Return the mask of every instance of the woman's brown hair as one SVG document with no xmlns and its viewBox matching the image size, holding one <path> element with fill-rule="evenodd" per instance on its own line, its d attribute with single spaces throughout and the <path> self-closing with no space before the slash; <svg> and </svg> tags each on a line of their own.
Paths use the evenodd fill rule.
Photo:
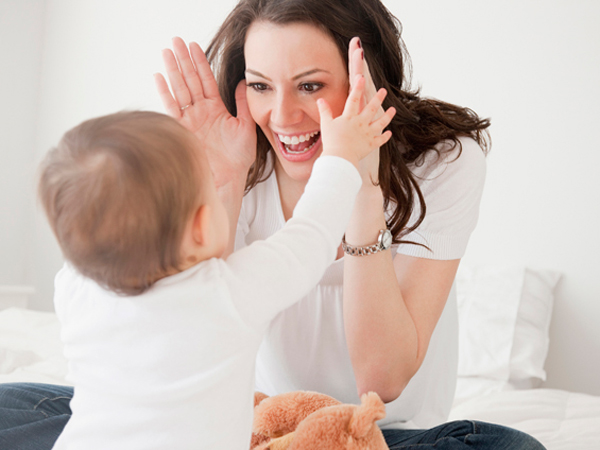
<svg viewBox="0 0 600 450">
<path fill-rule="evenodd" d="M 437 100 L 419 97 L 419 91 L 410 88 L 410 58 L 401 37 L 401 24 L 379 0 L 241 0 L 226 19 L 207 49 L 207 56 L 215 71 L 221 95 L 229 111 L 236 115 L 235 89 L 240 80 L 245 78 L 244 46 L 247 30 L 254 21 L 264 21 L 283 25 L 293 23 L 307 23 L 315 25 L 332 37 L 347 65 L 349 41 L 355 36 L 359 36 L 375 86 L 386 88 L 388 93 L 383 105 L 385 110 L 392 105 L 398 111 L 389 127 L 393 136 L 380 150 L 379 182 L 384 198 L 384 208 L 391 210 L 388 225 L 396 243 L 402 242 L 401 237 L 416 229 L 425 217 L 426 207 L 422 193 L 408 166 L 413 163 L 418 164 L 422 155 L 429 150 L 440 151 L 434 147 L 442 141 L 454 141 L 454 146 L 443 146 L 448 149 L 460 146 L 459 137 L 470 136 L 487 152 L 489 119 L 480 119 L 473 110 Z M 258 126 L 257 158 L 248 175 L 246 190 L 250 189 L 267 177 L 267 163 L 270 144 Z M 420 204 L 420 215 L 417 221 L 408 226 L 417 198 Z"/>
</svg>

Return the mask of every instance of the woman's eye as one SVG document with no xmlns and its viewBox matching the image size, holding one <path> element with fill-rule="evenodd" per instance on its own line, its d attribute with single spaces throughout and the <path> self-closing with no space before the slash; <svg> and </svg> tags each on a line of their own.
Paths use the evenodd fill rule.
<svg viewBox="0 0 600 450">
<path fill-rule="evenodd" d="M 300 89 L 301 90 L 310 93 L 315 92 L 321 89 L 324 86 L 320 83 L 303 83 L 299 85 Z"/>
<path fill-rule="evenodd" d="M 268 87 L 266 84 L 262 83 L 254 82 L 256 83 L 247 83 L 247 87 L 249 87 L 255 91 L 260 92 L 264 91 L 268 89 Z"/>
</svg>

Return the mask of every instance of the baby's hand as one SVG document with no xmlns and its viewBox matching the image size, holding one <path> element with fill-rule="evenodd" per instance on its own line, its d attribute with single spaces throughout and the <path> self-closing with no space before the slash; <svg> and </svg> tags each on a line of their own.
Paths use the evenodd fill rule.
<svg viewBox="0 0 600 450">
<path fill-rule="evenodd" d="M 323 146 L 323 154 L 342 157 L 348 160 L 357 166 L 359 161 L 365 157 L 373 150 L 380 147 L 388 141 L 392 134 L 390 130 L 383 132 L 383 130 L 391 121 L 396 111 L 392 106 L 379 118 L 375 118 L 387 93 L 384 89 L 380 89 L 367 105 L 361 111 L 361 104 L 365 87 L 365 78 L 361 75 L 357 75 L 357 80 L 354 84 L 346 102 L 343 113 L 338 118 L 333 118 L 330 107 L 324 99 L 318 99 L 317 104 L 319 109 L 321 124 L 321 134 Z"/>
</svg>

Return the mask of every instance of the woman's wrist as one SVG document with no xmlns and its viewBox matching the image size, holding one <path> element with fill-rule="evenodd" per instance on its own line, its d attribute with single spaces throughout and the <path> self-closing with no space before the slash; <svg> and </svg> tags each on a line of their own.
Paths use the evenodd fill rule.
<svg viewBox="0 0 600 450">
<path fill-rule="evenodd" d="M 357 246 L 369 245 L 376 241 L 380 231 L 387 227 L 383 207 L 383 195 L 379 186 L 372 185 L 371 183 L 363 183 L 356 199 L 350 221 L 346 229 L 345 238 L 347 243 Z"/>
</svg>

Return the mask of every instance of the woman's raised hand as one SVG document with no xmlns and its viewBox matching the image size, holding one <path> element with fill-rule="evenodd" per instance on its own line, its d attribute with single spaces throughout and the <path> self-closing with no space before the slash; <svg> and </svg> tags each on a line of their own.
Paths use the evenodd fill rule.
<svg viewBox="0 0 600 450">
<path fill-rule="evenodd" d="M 354 37 L 350 42 L 348 52 L 348 56 L 350 88 L 352 90 L 355 81 L 361 78 L 356 76 L 361 74 L 364 79 L 365 84 L 363 97 L 361 103 L 361 107 L 365 106 L 376 96 L 378 91 L 374 83 L 369 70 L 360 41 L 359 37 Z M 359 170 L 363 178 L 363 186 L 372 185 L 364 182 L 369 180 L 374 185 L 378 185 L 379 157 L 379 148 L 360 161 Z M 375 120 L 384 114 L 384 109 L 380 106 L 374 117 Z"/>
<path fill-rule="evenodd" d="M 233 117 L 228 111 L 220 96 L 217 84 L 205 54 L 197 43 L 193 42 L 188 47 L 180 37 L 174 37 L 173 42 L 173 51 L 165 48 L 162 55 L 171 90 L 162 74 L 155 74 L 155 83 L 166 112 L 195 134 L 206 150 L 217 187 L 225 186 L 234 176 L 245 176 L 256 157 L 256 126 L 250 114 L 246 100 L 246 88 L 244 80 L 240 81 L 235 94 L 237 110 L 237 117 Z"/>
</svg>

